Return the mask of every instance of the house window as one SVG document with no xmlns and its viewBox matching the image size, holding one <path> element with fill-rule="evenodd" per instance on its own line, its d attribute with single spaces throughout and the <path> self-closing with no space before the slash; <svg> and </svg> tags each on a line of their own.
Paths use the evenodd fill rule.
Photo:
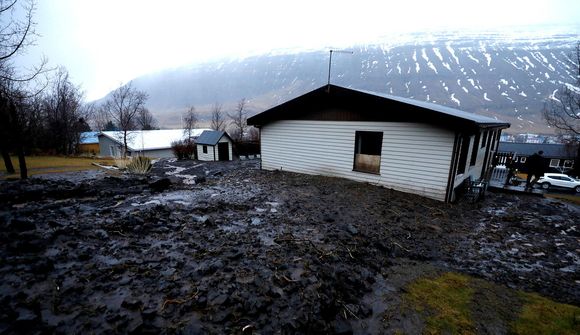
<svg viewBox="0 0 580 335">
<path fill-rule="evenodd" d="M 355 153 L 353 170 L 361 172 L 380 174 L 380 162 L 382 147 L 383 132 L 355 131 Z"/>
<path fill-rule="evenodd" d="M 203 145 L 203 146 L 202 150 L 204 154 L 207 154 L 208 153 L 207 149 L 207 145 Z"/>
<path fill-rule="evenodd" d="M 111 157 L 115 157 L 117 156 L 116 153 L 116 149 L 114 145 L 110 145 L 110 155 Z"/>
<path fill-rule="evenodd" d="M 560 160 L 558 159 L 551 159 L 549 165 L 551 167 L 558 167 L 559 165 Z"/>
<path fill-rule="evenodd" d="M 525 163 L 527 158 L 528 157 L 520 157 L 520 163 Z"/>
<path fill-rule="evenodd" d="M 572 160 L 565 160 L 563 166 L 565 168 L 572 168 L 574 163 L 574 161 Z"/>
</svg>

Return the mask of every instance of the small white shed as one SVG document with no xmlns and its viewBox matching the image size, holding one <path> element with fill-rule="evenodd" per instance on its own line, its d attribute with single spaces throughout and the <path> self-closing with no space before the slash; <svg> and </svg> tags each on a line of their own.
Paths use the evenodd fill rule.
<svg viewBox="0 0 580 335">
<path fill-rule="evenodd" d="M 341 177 L 375 184 L 443 201 L 453 201 L 456 197 L 456 190 L 469 178 L 474 179 L 487 178 L 502 129 L 509 127 L 508 123 L 499 120 L 429 103 L 371 92 L 351 89 L 329 84 L 265 111 L 248 119 L 248 124 L 260 128 L 262 169 L 287 171 Z"/>
<path fill-rule="evenodd" d="M 198 159 L 204 161 L 227 161 L 232 160 L 233 154 L 233 142 L 229 135 L 225 131 L 205 130 L 196 140 Z"/>
</svg>

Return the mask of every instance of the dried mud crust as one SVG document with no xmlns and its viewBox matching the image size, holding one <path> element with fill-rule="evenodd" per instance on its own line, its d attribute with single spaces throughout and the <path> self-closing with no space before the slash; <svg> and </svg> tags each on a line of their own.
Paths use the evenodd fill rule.
<svg viewBox="0 0 580 335">
<path fill-rule="evenodd" d="M 341 179 L 259 170 L 257 162 L 202 163 L 165 160 L 156 164 L 150 177 L 103 176 L 81 181 L 46 179 L 0 183 L 0 331 L 11 333 L 26 331 L 153 333 L 165 332 L 204 333 L 379 333 L 390 329 L 421 330 L 421 321 L 415 313 L 396 315 L 405 285 L 417 277 L 443 271 L 462 271 L 516 288 L 537 291 L 563 302 L 579 305 L 578 208 L 539 198 L 489 194 L 486 200 L 478 205 L 460 204 L 451 205 L 366 184 Z M 481 322 L 482 333 L 493 333 L 497 324 Z M 476 311 L 486 320 L 486 309 Z"/>
</svg>

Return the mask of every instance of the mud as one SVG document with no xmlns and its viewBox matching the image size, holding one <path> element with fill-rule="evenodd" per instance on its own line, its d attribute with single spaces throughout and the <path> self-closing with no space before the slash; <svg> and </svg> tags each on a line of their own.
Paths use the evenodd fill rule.
<svg viewBox="0 0 580 335">
<path fill-rule="evenodd" d="M 452 205 L 348 180 L 259 170 L 259 161 L 216 163 L 181 162 L 165 160 L 156 163 L 149 177 L 99 174 L 77 175 L 0 182 L 0 333 L 43 332 L 80 333 L 334 333 L 345 334 L 384 333 L 398 329 L 410 333 L 420 332 L 423 320 L 415 314 L 400 308 L 405 285 L 421 276 L 448 271 L 461 271 L 513 288 L 539 292 L 561 302 L 580 304 L 578 207 L 537 197 L 491 194 L 478 205 L 460 203 Z M 497 333 L 496 324 L 481 322 L 482 333 Z M 481 308 L 482 320 L 491 312 Z"/>
</svg>

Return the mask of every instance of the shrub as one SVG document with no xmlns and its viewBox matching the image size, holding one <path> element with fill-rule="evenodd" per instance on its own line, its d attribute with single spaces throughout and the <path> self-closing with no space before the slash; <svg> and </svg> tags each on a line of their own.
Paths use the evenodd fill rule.
<svg viewBox="0 0 580 335">
<path fill-rule="evenodd" d="M 194 142 L 190 140 L 179 140 L 181 141 L 172 142 L 172 150 L 175 156 L 178 160 L 182 160 L 195 158 L 196 146 Z"/>
<path fill-rule="evenodd" d="M 152 166 L 151 159 L 147 157 L 141 156 L 137 156 L 139 157 L 134 157 L 126 167 L 127 171 L 131 173 L 138 174 L 146 174 L 151 170 Z"/>
<path fill-rule="evenodd" d="M 115 166 L 122 170 L 126 169 L 128 164 L 131 162 L 130 158 L 114 158 Z"/>
</svg>

